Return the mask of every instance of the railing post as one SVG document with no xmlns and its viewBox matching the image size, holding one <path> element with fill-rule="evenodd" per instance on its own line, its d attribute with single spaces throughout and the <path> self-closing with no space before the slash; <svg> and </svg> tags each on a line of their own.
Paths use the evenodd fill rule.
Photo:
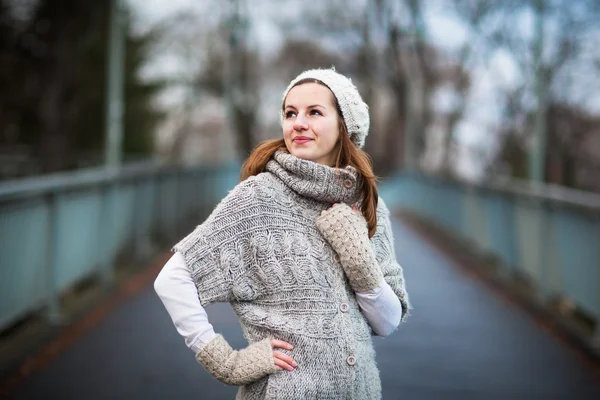
<svg viewBox="0 0 600 400">
<path fill-rule="evenodd" d="M 475 188 L 471 185 L 469 185 L 466 191 L 464 207 L 464 231 L 465 237 L 468 241 L 473 242 L 477 245 L 476 247 L 479 251 L 479 244 L 476 239 L 477 233 L 476 221 L 477 207 L 478 207 L 476 197 Z"/>
<path fill-rule="evenodd" d="M 160 207 L 161 207 L 160 191 L 160 182 L 162 174 L 159 172 L 155 172 L 157 173 L 152 174 L 151 181 L 151 196 L 153 200 L 151 204 L 150 211 L 152 216 L 150 220 L 150 233 L 151 237 L 155 240 L 161 241 L 162 239 L 160 232 L 160 221 L 159 216 L 162 211 Z"/>
<path fill-rule="evenodd" d="M 46 200 L 49 214 L 48 227 L 46 240 L 47 246 L 47 258 L 45 283 L 46 291 L 46 306 L 47 304 L 46 317 L 51 324 L 59 324 L 63 322 L 63 317 L 60 307 L 60 292 L 58 279 L 59 247 L 61 240 L 59 226 L 59 204 L 56 192 L 51 192 L 46 196 Z"/>
<path fill-rule="evenodd" d="M 101 192 L 101 205 L 100 220 L 98 226 L 100 233 L 99 237 L 100 237 L 98 249 L 100 251 L 99 274 L 103 284 L 106 289 L 110 289 L 114 283 L 114 264 L 112 251 L 110 241 L 110 237 L 112 225 L 112 218 L 113 218 L 111 197 L 113 188 L 111 183 L 107 183 L 106 186 L 103 186 Z"/>
<path fill-rule="evenodd" d="M 596 352 L 600 353 L 600 250 L 596 250 L 596 264 L 598 273 L 596 279 L 596 312 L 595 319 L 596 317 L 596 322 L 594 330 L 594 335 L 592 339 L 592 345 Z M 597 249 L 600 249 L 600 214 L 596 214 L 596 236 L 595 241 L 598 245 Z"/>
<path fill-rule="evenodd" d="M 546 279 L 547 270 L 546 265 L 547 260 L 544 245 L 547 241 L 544 204 L 542 200 L 536 197 L 531 200 L 534 227 L 532 240 L 534 259 L 532 277 L 534 285 L 535 297 L 540 305 L 546 305 L 548 297 Z"/>
<path fill-rule="evenodd" d="M 146 190 L 146 183 L 142 180 L 136 180 L 134 184 L 134 212 L 135 236 L 135 261 L 141 263 L 147 260 L 151 252 L 150 245 L 150 231 L 151 225 L 148 221 L 148 219 L 151 215 L 152 194 L 150 193 L 146 196 L 146 192 L 151 192 Z"/>
<path fill-rule="evenodd" d="M 179 192 L 178 175 L 178 171 L 173 171 L 170 176 L 172 180 L 171 192 L 172 200 L 170 203 L 171 208 L 170 213 L 171 217 L 170 226 L 170 240 L 175 240 L 178 236 L 180 231 L 179 208 L 179 201 L 180 197 Z"/>
<path fill-rule="evenodd" d="M 471 190 L 469 186 L 465 187 L 467 188 L 463 188 L 465 194 L 461 197 L 462 215 L 462 219 L 461 223 L 462 233 L 463 237 L 468 238 L 470 230 L 469 226 L 470 216 L 470 195 L 471 197 L 470 190 Z"/>
<path fill-rule="evenodd" d="M 171 243 L 175 238 L 173 216 L 174 200 L 173 185 L 171 185 L 173 173 L 170 169 L 168 173 L 164 174 L 160 183 L 163 189 L 158 191 L 161 193 L 161 202 L 160 206 L 162 215 L 166 216 L 164 221 L 165 225 L 164 233 L 165 231 L 164 239 Z"/>
<path fill-rule="evenodd" d="M 183 197 L 181 193 L 182 187 L 180 180 L 180 171 L 178 168 L 174 176 L 174 194 L 175 198 L 174 205 L 174 213 L 175 227 L 174 231 L 177 238 L 181 234 L 182 230 L 182 225 L 183 221 L 182 217 L 183 213 L 182 205 L 183 207 L 182 200 Z"/>
<path fill-rule="evenodd" d="M 509 282 L 513 276 L 513 266 L 518 262 L 517 247 L 518 234 L 517 223 L 515 219 L 515 209 L 514 198 L 505 195 L 498 198 L 497 209 L 499 219 L 505 220 L 502 222 L 498 221 L 500 225 L 505 229 L 496 230 L 496 236 L 502 236 L 505 241 L 506 260 L 501 258 L 501 263 L 500 267 L 496 269 L 496 277 L 502 281 Z M 495 243 L 493 247 L 499 247 L 499 243 Z M 489 228 L 494 229 L 491 223 Z"/>
<path fill-rule="evenodd" d="M 552 264 L 557 259 L 555 239 L 551 218 L 552 217 L 550 204 L 545 204 L 543 200 L 537 200 L 539 212 L 538 230 L 539 238 L 537 251 L 539 252 L 538 259 L 538 266 L 540 275 L 539 286 L 540 292 L 538 295 L 539 302 L 544 306 L 548 304 L 555 288 L 556 280 L 556 270 Z"/>
</svg>

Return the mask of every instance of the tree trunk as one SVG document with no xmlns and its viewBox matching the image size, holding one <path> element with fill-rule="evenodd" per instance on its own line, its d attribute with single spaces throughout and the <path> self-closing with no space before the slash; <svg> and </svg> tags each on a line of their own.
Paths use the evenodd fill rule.
<svg viewBox="0 0 600 400">
<path fill-rule="evenodd" d="M 252 89 L 255 85 L 251 81 L 252 77 L 250 70 L 249 55 L 245 49 L 240 49 L 238 56 L 238 86 L 237 91 L 238 95 L 234 104 L 235 109 L 236 131 L 239 156 L 243 159 L 247 158 L 250 154 L 254 146 L 254 141 L 253 132 L 256 120 L 256 113 L 257 101 Z"/>
<path fill-rule="evenodd" d="M 547 114 L 549 105 L 548 84 L 548 75 L 543 63 L 544 35 L 544 0 L 535 0 L 534 5 L 536 16 L 536 24 L 534 57 L 535 71 L 535 93 L 537 100 L 537 107 L 534 118 L 532 145 L 529 154 L 529 176 L 531 180 L 541 182 L 545 180 L 547 122 Z"/>
<path fill-rule="evenodd" d="M 72 158 L 70 140 L 68 136 L 69 128 L 66 124 L 65 105 L 65 92 L 68 85 L 67 81 L 71 79 L 69 75 L 69 63 L 74 61 L 69 56 L 69 50 L 72 49 L 64 35 L 59 34 L 54 53 L 43 75 L 45 84 L 40 97 L 39 113 L 42 129 L 38 151 L 42 172 L 47 173 L 66 169 L 72 165 Z"/>
<path fill-rule="evenodd" d="M 395 112 L 392 112 L 386 124 L 384 154 L 383 158 L 387 171 L 385 172 L 391 172 L 401 167 L 406 165 L 406 127 L 406 119 L 407 99 L 406 95 L 407 91 L 407 82 L 401 77 L 397 77 L 392 84 L 393 89 L 394 87 Z"/>
</svg>

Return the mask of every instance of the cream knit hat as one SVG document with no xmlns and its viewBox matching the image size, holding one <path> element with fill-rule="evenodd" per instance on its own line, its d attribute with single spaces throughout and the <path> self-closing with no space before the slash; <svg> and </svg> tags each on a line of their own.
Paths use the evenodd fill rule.
<svg viewBox="0 0 600 400">
<path fill-rule="evenodd" d="M 368 106 L 362 99 L 356 87 L 350 79 L 338 73 L 333 69 L 318 69 L 308 70 L 302 73 L 292 80 L 283 94 L 283 103 L 289 92 L 299 81 L 306 79 L 315 79 L 326 85 L 332 92 L 337 100 L 341 110 L 351 141 L 360 148 L 364 145 L 365 139 L 368 134 L 370 121 L 369 117 Z M 281 117 L 283 123 L 283 111 Z"/>
</svg>

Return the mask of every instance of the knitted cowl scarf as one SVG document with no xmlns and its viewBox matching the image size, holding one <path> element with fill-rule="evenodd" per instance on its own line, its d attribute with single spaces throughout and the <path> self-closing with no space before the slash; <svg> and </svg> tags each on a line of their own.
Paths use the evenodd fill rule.
<svg viewBox="0 0 600 400">
<path fill-rule="evenodd" d="M 373 333 L 360 309 L 340 263 L 340 258 L 316 228 L 316 221 L 322 211 L 339 202 L 352 204 L 360 200 L 360 180 L 354 167 L 337 169 L 300 159 L 284 151 L 278 151 L 268 163 L 265 172 L 242 181 L 220 203 L 206 221 L 173 248 L 183 255 L 196 285 L 202 306 L 217 302 L 229 302 L 240 321 L 244 335 L 250 344 L 269 338 L 281 339 L 294 345 L 294 350 L 278 350 L 291 356 L 299 365 L 292 371 L 278 371 L 239 388 L 236 399 L 380 399 L 381 386 L 371 337 Z M 384 278 L 402 302 L 404 316 L 410 307 L 405 289 L 402 269 L 395 260 L 389 213 L 383 201 L 379 198 L 377 231 L 370 241 L 375 256 Z"/>
<path fill-rule="evenodd" d="M 351 204 L 357 202 L 361 195 L 360 191 L 362 182 L 355 168 L 351 166 L 341 169 L 334 168 L 299 158 L 281 150 L 276 152 L 272 160 L 267 163 L 266 170 L 274 174 L 280 179 L 291 189 L 299 195 L 322 202 L 331 204 L 336 203 L 342 203 Z"/>
</svg>

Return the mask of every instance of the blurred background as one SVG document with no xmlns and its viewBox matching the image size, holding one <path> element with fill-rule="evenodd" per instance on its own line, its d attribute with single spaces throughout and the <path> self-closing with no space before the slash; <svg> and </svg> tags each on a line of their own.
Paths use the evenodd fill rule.
<svg viewBox="0 0 600 400">
<path fill-rule="evenodd" d="M 280 110 L 283 92 L 290 80 L 305 69 L 333 67 L 353 80 L 370 108 L 371 126 L 365 149 L 373 159 L 381 196 L 392 210 L 397 258 L 404 269 L 416 313 L 398 336 L 375 342 L 387 400 L 402 392 L 406 399 L 470 399 L 597 398 L 600 351 L 600 21 L 599 0 L 330 0 L 310 3 L 291 0 L 0 0 L 0 396 L 23 384 L 14 398 L 180 398 L 203 393 L 204 399 L 234 396 L 197 367 L 149 284 L 167 260 L 168 249 L 202 220 L 239 180 L 239 166 L 259 141 L 281 137 Z M 219 307 L 209 317 L 237 348 L 246 345 L 233 314 Z M 498 289 L 525 309 L 533 310 L 538 325 L 490 295 Z M 489 284 L 482 286 L 456 272 L 461 264 Z M 122 293 L 143 293 L 127 304 Z"/>
<path fill-rule="evenodd" d="M 278 119 L 282 91 L 290 80 L 306 68 L 333 66 L 353 78 L 371 109 L 372 125 L 367 147 L 381 176 L 406 165 L 443 175 L 482 181 L 492 174 L 528 178 L 594 191 L 599 190 L 600 51 L 595 44 L 600 34 L 597 0 L 513 0 L 500 2 L 477 0 L 388 1 L 384 0 L 339 1 L 330 0 L 309 6 L 293 1 L 124 0 L 118 3 L 118 16 L 111 15 L 110 1 L 2 0 L 0 12 L 0 51 L 3 88 L 0 100 L 0 178 L 7 179 L 101 165 L 113 158 L 126 162 L 154 158 L 191 163 L 215 163 L 244 158 L 258 141 L 280 136 Z"/>
</svg>

